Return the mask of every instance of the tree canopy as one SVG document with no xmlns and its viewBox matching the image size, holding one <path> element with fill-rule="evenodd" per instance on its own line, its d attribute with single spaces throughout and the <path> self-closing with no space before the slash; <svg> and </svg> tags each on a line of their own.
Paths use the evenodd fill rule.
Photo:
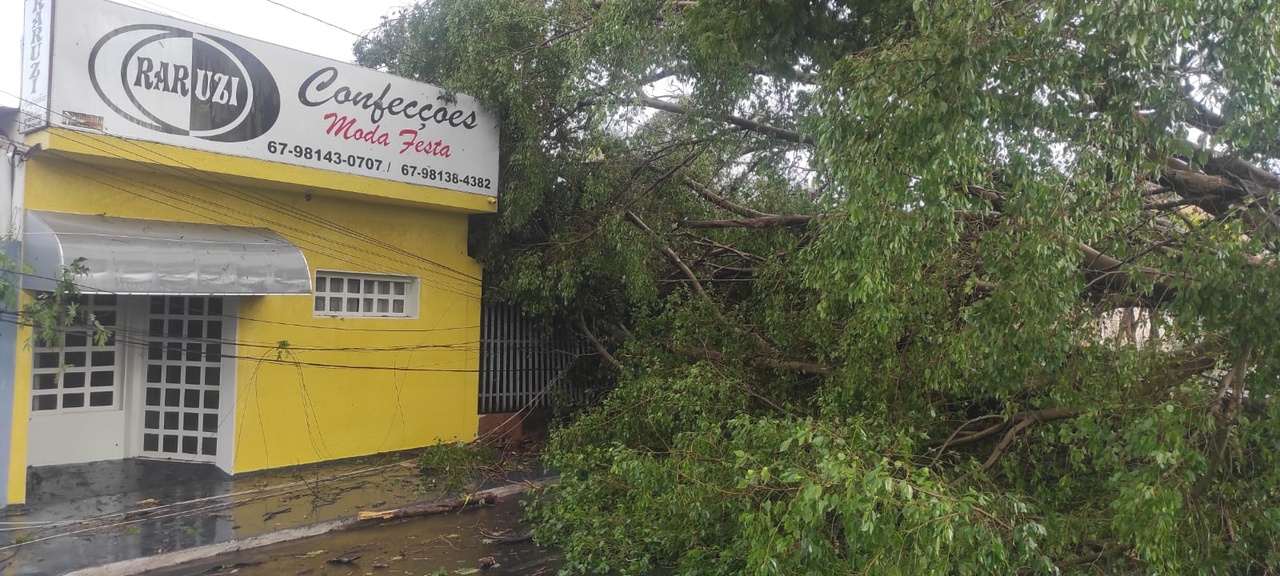
<svg viewBox="0 0 1280 576">
<path fill-rule="evenodd" d="M 1280 563 L 1280 337 L 1279 196 L 1280 4 L 1264 0 L 1001 1 L 941 0 L 427 0 L 394 15 L 356 48 L 360 62 L 476 96 L 503 119 L 500 214 L 472 229 L 492 294 L 572 324 L 596 351 L 608 395 L 555 433 L 546 457 L 562 473 L 560 486 L 533 508 L 539 541 L 562 546 L 573 570 L 641 573 L 665 565 L 682 574 L 1272 573 Z"/>
</svg>

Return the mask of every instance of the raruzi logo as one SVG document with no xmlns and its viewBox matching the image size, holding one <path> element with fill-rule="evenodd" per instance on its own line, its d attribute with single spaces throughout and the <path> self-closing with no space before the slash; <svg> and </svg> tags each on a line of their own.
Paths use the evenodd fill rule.
<svg viewBox="0 0 1280 576">
<path fill-rule="evenodd" d="M 222 38 L 162 25 L 141 24 L 119 28 L 104 35 L 91 50 L 88 63 L 90 79 L 99 97 L 122 117 L 136 124 L 159 132 L 222 142 L 248 141 L 264 134 L 275 124 L 280 112 L 280 95 L 275 81 L 263 63 L 245 49 Z"/>
</svg>

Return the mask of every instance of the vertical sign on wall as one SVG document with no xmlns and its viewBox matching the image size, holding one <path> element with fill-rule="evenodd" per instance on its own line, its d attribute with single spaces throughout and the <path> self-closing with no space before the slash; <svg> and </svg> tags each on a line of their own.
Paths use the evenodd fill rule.
<svg viewBox="0 0 1280 576">
<path fill-rule="evenodd" d="M 21 61 L 20 132 L 25 133 L 43 128 L 48 125 L 49 117 L 48 103 L 49 81 L 49 66 L 51 47 L 52 0 L 26 0 L 24 8 L 24 26 Z"/>
</svg>

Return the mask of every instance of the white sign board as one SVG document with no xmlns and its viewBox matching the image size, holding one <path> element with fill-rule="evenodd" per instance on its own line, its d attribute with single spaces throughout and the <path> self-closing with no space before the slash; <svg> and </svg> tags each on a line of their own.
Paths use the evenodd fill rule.
<svg viewBox="0 0 1280 576">
<path fill-rule="evenodd" d="M 183 147 L 485 195 L 497 196 L 499 122 L 465 94 L 450 97 L 436 87 L 100 0 L 28 0 L 53 2 L 53 43 L 49 112 L 52 125 Z"/>
<path fill-rule="evenodd" d="M 49 64 L 51 41 L 50 37 L 52 8 L 52 0 L 26 0 L 24 7 L 24 23 L 21 62 L 21 90 L 19 108 L 19 130 L 24 133 L 44 128 L 48 121 Z"/>
</svg>

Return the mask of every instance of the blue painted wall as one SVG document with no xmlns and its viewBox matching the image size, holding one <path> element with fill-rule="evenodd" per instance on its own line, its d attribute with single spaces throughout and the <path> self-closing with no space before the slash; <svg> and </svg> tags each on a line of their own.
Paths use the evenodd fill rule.
<svg viewBox="0 0 1280 576">
<path fill-rule="evenodd" d="M 20 347 L 18 341 L 16 316 L 8 314 L 0 314 L 0 506 L 7 505 L 10 453 L 15 395 L 14 368 L 16 361 L 16 355 Z M 15 241 L 0 240 L 0 247 L 11 263 L 18 263 L 20 256 L 20 244 Z M 0 301 L 0 312 L 15 312 L 18 303 Z M 10 275 L 0 280 L 16 283 L 18 279 L 16 275 Z"/>
</svg>

